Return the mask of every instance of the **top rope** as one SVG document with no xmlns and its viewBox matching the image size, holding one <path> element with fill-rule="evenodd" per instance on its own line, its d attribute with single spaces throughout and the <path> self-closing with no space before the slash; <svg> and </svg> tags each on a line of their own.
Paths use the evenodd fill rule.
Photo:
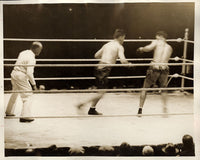
<svg viewBox="0 0 200 160">
<path fill-rule="evenodd" d="M 57 42 L 108 42 L 113 40 L 111 39 L 32 39 L 16 38 L 5 38 L 2 40 L 7 41 L 42 41 Z M 126 42 L 150 42 L 156 39 L 127 39 L 123 41 Z M 187 41 L 189 43 L 194 43 L 194 41 L 186 40 L 185 40 L 181 38 L 176 38 L 178 39 L 169 39 L 166 41 L 171 42 L 180 42 Z"/>
</svg>

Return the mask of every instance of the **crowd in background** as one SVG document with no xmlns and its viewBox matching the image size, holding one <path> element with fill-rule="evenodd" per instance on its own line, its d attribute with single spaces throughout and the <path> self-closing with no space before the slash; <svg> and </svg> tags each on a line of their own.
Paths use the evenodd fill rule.
<svg viewBox="0 0 200 160">
<path fill-rule="evenodd" d="M 193 156 L 195 155 L 193 137 L 189 135 L 184 135 L 182 138 L 182 143 L 176 144 L 171 143 L 165 144 L 155 145 L 151 145 L 133 146 L 126 142 L 122 142 L 120 146 L 108 146 L 110 145 L 98 146 L 84 147 L 80 146 L 68 147 L 58 147 L 55 145 L 53 145 L 48 148 L 39 148 L 31 149 L 33 148 L 21 149 L 6 149 L 6 151 L 5 155 L 8 156 Z"/>
</svg>

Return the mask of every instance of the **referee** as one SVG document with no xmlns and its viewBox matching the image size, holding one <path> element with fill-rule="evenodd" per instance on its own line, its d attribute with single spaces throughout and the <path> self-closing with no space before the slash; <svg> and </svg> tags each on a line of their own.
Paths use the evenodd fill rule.
<svg viewBox="0 0 200 160">
<path fill-rule="evenodd" d="M 19 90 L 23 92 L 17 93 L 12 93 L 12 94 L 9 100 L 6 111 L 6 116 L 15 116 L 14 112 L 15 108 L 16 100 L 19 94 L 21 98 L 23 103 L 23 107 L 22 108 L 20 122 L 31 122 L 35 120 L 32 118 L 28 118 L 26 117 L 31 117 L 32 96 L 33 92 L 26 92 L 28 91 L 32 91 L 32 86 L 34 90 L 37 90 L 36 84 L 33 73 L 34 73 L 34 66 L 36 63 L 35 57 L 39 55 L 41 52 L 43 47 L 41 43 L 39 42 L 33 42 L 30 48 L 30 49 L 20 52 L 16 62 L 16 66 L 14 68 L 11 73 L 11 79 L 12 87 L 13 91 Z M 30 66 L 21 66 L 23 65 L 32 65 Z"/>
</svg>

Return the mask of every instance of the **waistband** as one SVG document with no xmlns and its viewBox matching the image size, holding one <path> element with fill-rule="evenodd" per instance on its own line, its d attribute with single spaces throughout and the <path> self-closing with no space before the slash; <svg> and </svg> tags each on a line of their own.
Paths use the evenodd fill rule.
<svg viewBox="0 0 200 160">
<path fill-rule="evenodd" d="M 150 69 L 159 70 L 169 70 L 169 66 L 166 64 L 161 64 L 163 65 L 158 64 L 153 61 L 151 61 L 151 64 L 154 64 L 149 67 Z"/>
<path fill-rule="evenodd" d="M 164 65 L 162 66 L 163 65 L 159 65 L 155 66 L 150 66 L 149 69 L 162 71 L 167 70 L 169 70 L 169 67 Z"/>
<path fill-rule="evenodd" d="M 108 66 L 100 65 L 102 66 L 97 66 L 97 70 L 98 69 L 111 68 L 111 66 Z M 103 62 L 101 61 L 97 64 L 108 64 L 110 63 Z"/>
</svg>

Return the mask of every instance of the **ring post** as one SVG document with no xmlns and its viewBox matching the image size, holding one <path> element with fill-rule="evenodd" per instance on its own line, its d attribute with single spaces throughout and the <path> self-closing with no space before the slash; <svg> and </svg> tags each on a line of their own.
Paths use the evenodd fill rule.
<svg viewBox="0 0 200 160">
<path fill-rule="evenodd" d="M 186 41 L 184 41 L 183 56 L 183 63 L 186 63 L 185 58 L 186 60 L 187 54 L 187 45 L 188 35 L 189 29 L 187 28 L 185 29 L 184 40 Z M 186 72 L 186 66 L 187 65 L 183 64 L 182 69 L 182 75 L 185 76 Z M 182 91 L 184 91 L 184 90 L 183 87 L 184 89 L 185 80 L 182 76 L 181 85 Z"/>
</svg>

